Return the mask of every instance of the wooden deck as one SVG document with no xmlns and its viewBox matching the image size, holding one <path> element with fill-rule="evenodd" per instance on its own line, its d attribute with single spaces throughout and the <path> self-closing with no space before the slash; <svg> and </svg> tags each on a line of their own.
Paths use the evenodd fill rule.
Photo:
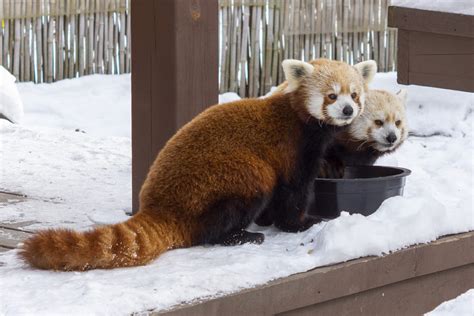
<svg viewBox="0 0 474 316">
<path fill-rule="evenodd" d="M 26 228 L 28 226 L 36 222 L 30 221 L 25 221 L 23 222 L 0 222 L 0 252 L 8 251 L 15 248 L 25 239 L 34 232 Z M 0 206 L 5 204 L 18 203 L 26 200 L 28 198 L 23 195 L 16 193 L 6 192 L 0 191 Z"/>
<path fill-rule="evenodd" d="M 414 246 L 380 257 L 367 257 L 325 267 L 320 267 L 310 271 L 293 275 L 273 281 L 267 284 L 218 298 L 207 299 L 180 305 L 166 311 L 143 311 L 143 314 L 156 315 L 217 315 L 246 314 L 273 315 L 277 314 L 294 315 L 373 315 L 377 314 L 384 315 L 396 314 L 401 315 L 422 314 L 431 310 L 442 302 L 453 298 L 466 291 L 474 286 L 474 231 L 441 238 L 431 243 Z M 22 222 L 0 222 L 0 252 L 8 251 L 17 247 L 22 241 L 34 232 L 28 226 L 38 222 L 24 221 Z M 18 203 L 29 198 L 20 194 L 0 192 L 0 206 L 12 203 Z"/>
</svg>

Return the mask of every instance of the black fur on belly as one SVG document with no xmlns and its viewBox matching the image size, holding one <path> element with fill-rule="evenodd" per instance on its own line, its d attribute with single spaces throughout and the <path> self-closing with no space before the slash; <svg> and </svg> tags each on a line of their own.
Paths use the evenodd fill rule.
<svg viewBox="0 0 474 316">
<path fill-rule="evenodd" d="M 317 176 L 321 164 L 325 156 L 327 148 L 332 145 L 335 140 L 335 135 L 348 127 L 339 127 L 326 124 L 320 121 L 313 120 L 313 121 L 302 126 L 302 136 L 298 145 L 297 160 L 292 174 L 288 180 L 280 178 L 273 193 L 273 197 L 268 206 L 261 215 L 257 218 L 256 223 L 260 225 L 269 225 L 273 223 L 277 227 L 283 231 L 294 232 L 306 230 L 320 220 L 313 218 L 306 218 L 306 212 L 308 207 L 311 203 L 313 186 L 314 180 Z"/>
</svg>

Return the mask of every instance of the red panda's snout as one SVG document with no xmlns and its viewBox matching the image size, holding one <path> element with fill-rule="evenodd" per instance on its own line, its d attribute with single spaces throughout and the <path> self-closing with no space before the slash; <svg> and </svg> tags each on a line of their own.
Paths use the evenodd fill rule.
<svg viewBox="0 0 474 316">
<path fill-rule="evenodd" d="M 337 125 L 340 126 L 350 124 L 357 117 L 362 113 L 363 109 L 363 104 L 360 103 L 359 100 L 355 100 L 358 94 L 354 92 L 352 96 L 348 94 L 339 94 L 332 93 L 328 95 L 327 99 L 335 102 L 323 105 L 323 110 L 333 125 Z"/>
</svg>

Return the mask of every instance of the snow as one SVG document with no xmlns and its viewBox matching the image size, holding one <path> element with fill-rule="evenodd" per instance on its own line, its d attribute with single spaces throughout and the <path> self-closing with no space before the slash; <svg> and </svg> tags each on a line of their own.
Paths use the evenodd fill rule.
<svg viewBox="0 0 474 316">
<path fill-rule="evenodd" d="M 24 102 L 26 115 L 24 119 L 24 125 L 33 128 L 39 127 L 48 129 L 52 127 L 72 131 L 79 130 L 101 136 L 110 136 L 131 137 L 131 112 L 130 108 L 131 98 L 131 89 L 130 74 L 116 76 L 96 75 L 59 81 L 53 84 L 46 84 L 36 85 L 30 82 L 17 85 Z"/>
<path fill-rule="evenodd" d="M 0 65 L 0 117 L 2 115 L 11 121 L 15 123 L 19 123 L 22 119 L 23 115 L 23 104 L 15 84 L 16 78 L 5 69 L 4 67 Z"/>
<path fill-rule="evenodd" d="M 432 311 L 424 315 L 427 316 L 470 316 L 474 315 L 474 288 L 464 293 L 452 300 L 443 303 L 437 307 Z"/>
<path fill-rule="evenodd" d="M 369 217 L 344 213 L 339 219 L 316 225 L 304 232 L 295 234 L 283 233 L 272 227 L 264 228 L 253 226 L 253 230 L 265 232 L 266 238 L 262 245 L 245 245 L 233 247 L 203 246 L 167 252 L 149 265 L 143 267 L 70 273 L 33 270 L 18 259 L 15 251 L 0 253 L 0 315 L 13 314 L 123 315 L 151 309 L 162 310 L 183 302 L 218 296 L 263 284 L 271 280 L 325 265 L 370 255 L 381 255 L 416 244 L 429 242 L 443 235 L 474 230 L 473 197 L 473 117 L 474 101 L 471 94 L 446 90 L 409 86 L 408 112 L 412 135 L 397 152 L 380 160 L 378 164 L 403 166 L 412 170 L 405 187 L 405 196 L 386 200 L 378 211 Z M 131 159 L 129 131 L 130 76 L 92 76 L 45 85 L 17 84 L 26 105 L 23 126 L 0 121 L 0 188 L 21 192 L 30 196 L 26 202 L 1 206 L 0 222 L 39 220 L 30 229 L 59 226 L 85 230 L 98 223 L 118 222 L 127 218 L 131 203 Z M 395 73 L 377 75 L 373 88 L 385 88 L 395 93 L 400 87 L 395 83 Z M 220 102 L 228 102 L 239 97 L 234 94 L 220 95 Z M 413 135 L 433 135 L 423 137 Z"/>
<path fill-rule="evenodd" d="M 390 5 L 396 6 L 412 8 L 424 10 L 446 12 L 462 14 L 469 15 L 474 15 L 474 2 L 471 0 L 392 0 Z"/>
</svg>

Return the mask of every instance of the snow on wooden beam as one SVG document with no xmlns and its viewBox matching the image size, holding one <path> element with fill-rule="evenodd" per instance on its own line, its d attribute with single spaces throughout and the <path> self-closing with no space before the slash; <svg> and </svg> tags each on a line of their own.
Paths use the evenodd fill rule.
<svg viewBox="0 0 474 316">
<path fill-rule="evenodd" d="M 420 315 L 433 309 L 442 302 L 453 298 L 474 287 L 474 232 L 442 238 L 432 243 L 412 247 L 380 257 L 368 257 L 331 266 L 318 268 L 307 272 L 280 279 L 258 287 L 222 297 L 179 306 L 170 311 L 151 313 L 155 315 L 271 315 L 275 314 L 294 315 L 386 315 L 390 314 L 407 315 Z"/>
</svg>

